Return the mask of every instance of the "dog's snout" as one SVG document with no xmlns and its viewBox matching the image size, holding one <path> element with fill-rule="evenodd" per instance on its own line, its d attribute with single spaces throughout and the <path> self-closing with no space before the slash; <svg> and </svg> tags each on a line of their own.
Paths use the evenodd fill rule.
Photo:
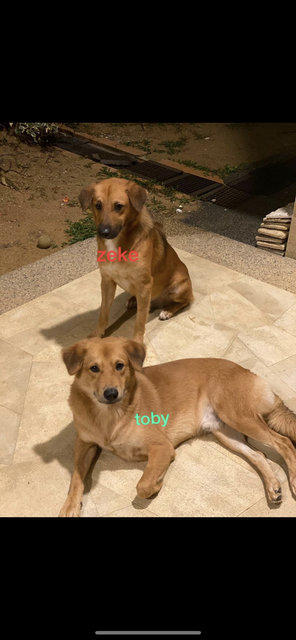
<svg viewBox="0 0 296 640">
<path fill-rule="evenodd" d="M 105 239 L 112 239 L 116 237 L 120 233 L 121 227 L 119 226 L 112 226 L 108 224 L 101 223 L 98 227 L 97 230 L 97 235 Z"/>
<path fill-rule="evenodd" d="M 103 394 L 105 399 L 109 402 L 113 402 L 117 399 L 118 395 L 118 391 L 116 388 L 112 387 L 105 389 Z"/>
<path fill-rule="evenodd" d="M 98 226 L 98 234 L 102 237 L 107 238 L 110 236 L 111 232 L 111 228 L 110 226 L 105 224 L 102 224 Z"/>
</svg>

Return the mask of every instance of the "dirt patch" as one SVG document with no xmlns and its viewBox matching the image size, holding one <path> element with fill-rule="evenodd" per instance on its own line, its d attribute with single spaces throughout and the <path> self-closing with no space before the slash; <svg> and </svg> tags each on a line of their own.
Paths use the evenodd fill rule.
<svg viewBox="0 0 296 640">
<path fill-rule="evenodd" d="M 2 179 L 0 183 L 0 248 L 1 254 L 0 275 L 37 260 L 60 250 L 70 239 L 81 240 L 79 224 L 76 237 L 74 223 L 80 223 L 84 229 L 83 215 L 78 202 L 78 195 L 82 187 L 93 181 L 97 181 L 110 175 L 127 176 L 126 172 L 114 171 L 88 159 L 51 146 L 43 148 L 36 144 L 27 144 L 2 129 L 0 133 L 0 163 Z M 196 168 L 214 171 L 223 176 L 244 164 L 253 163 L 276 154 L 296 148 L 296 123 L 231 124 L 213 123 L 171 123 L 167 124 L 157 123 L 68 123 L 72 128 L 139 148 L 147 158 L 158 160 L 174 160 Z M 148 207 L 158 220 L 176 215 L 176 208 L 181 206 L 184 214 L 199 208 L 198 200 L 146 183 L 149 191 Z M 48 249 L 37 248 L 38 237 L 45 233 L 50 236 L 53 245 Z M 70 225 L 74 235 L 70 236 L 65 232 Z"/>
<path fill-rule="evenodd" d="M 78 200 L 78 195 L 82 186 L 96 178 L 99 165 L 68 152 L 51 147 L 42 148 L 38 145 L 29 145 L 1 130 L 0 135 L 0 165 L 4 170 L 2 174 L 8 186 L 0 183 L 0 244 L 1 256 L 0 275 L 60 250 L 69 239 L 65 231 L 67 227 L 67 220 L 78 221 L 82 215 Z M 48 249 L 41 249 L 36 246 L 39 236 L 44 233 L 49 234 L 53 245 Z M 68 205 L 63 202 L 64 198 L 69 198 Z"/>
<path fill-rule="evenodd" d="M 257 163 L 274 155 L 296 149 L 296 122 L 292 123 L 73 123 L 69 125 L 75 130 L 100 136 L 142 149 L 146 157 L 155 161 L 169 159 L 197 168 L 216 172 L 223 177 L 229 172 L 237 170 L 241 165 Z"/>
</svg>

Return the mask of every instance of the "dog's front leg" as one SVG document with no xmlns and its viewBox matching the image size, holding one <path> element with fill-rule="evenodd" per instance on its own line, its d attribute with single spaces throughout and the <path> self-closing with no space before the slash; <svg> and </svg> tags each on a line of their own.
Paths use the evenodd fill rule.
<svg viewBox="0 0 296 640">
<path fill-rule="evenodd" d="M 67 498 L 59 514 L 59 517 L 79 517 L 84 488 L 84 481 L 97 450 L 97 445 L 83 442 L 77 435 L 75 446 L 75 450 L 74 469 Z"/>
<path fill-rule="evenodd" d="M 108 325 L 109 315 L 112 304 L 114 300 L 116 288 L 116 283 L 112 279 L 108 278 L 102 274 L 101 286 L 102 298 L 100 314 L 98 323 L 93 334 L 88 337 L 103 337 L 103 336 Z"/>
<path fill-rule="evenodd" d="M 175 453 L 173 445 L 168 441 L 164 443 L 151 445 L 148 449 L 148 462 L 142 476 L 137 485 L 137 493 L 139 497 L 149 498 L 160 490 L 164 476 L 170 464 L 175 457 Z"/>
<path fill-rule="evenodd" d="M 136 320 L 133 339 L 138 342 L 142 343 L 144 338 L 145 329 L 145 325 L 149 311 L 150 307 L 152 286 L 152 281 L 149 285 L 143 286 L 140 291 L 136 293 L 137 305 L 137 311 Z"/>
</svg>

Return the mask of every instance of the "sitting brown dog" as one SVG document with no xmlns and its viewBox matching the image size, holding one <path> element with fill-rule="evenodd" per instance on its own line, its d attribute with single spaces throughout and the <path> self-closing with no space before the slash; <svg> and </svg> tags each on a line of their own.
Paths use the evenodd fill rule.
<svg viewBox="0 0 296 640">
<path fill-rule="evenodd" d="M 148 191 L 134 182 L 123 179 L 111 178 L 98 183 L 94 183 L 81 191 L 79 198 L 83 211 L 91 206 L 97 228 L 97 240 L 100 257 L 112 252 L 112 261 L 100 262 L 102 299 L 99 321 L 93 335 L 102 337 L 107 327 L 110 309 L 114 298 L 117 284 L 132 295 L 127 308 L 137 307 L 137 313 L 134 334 L 135 340 L 142 343 L 149 309 L 163 308 L 158 319 L 166 320 L 193 301 L 192 285 L 187 268 L 167 241 L 161 225 L 153 221 L 145 206 Z M 116 259 L 115 255 L 119 256 L 120 260 Z"/>
<path fill-rule="evenodd" d="M 183 441 L 209 431 L 226 447 L 242 455 L 261 473 L 269 501 L 275 503 L 281 502 L 281 486 L 263 453 L 249 447 L 244 436 L 249 436 L 276 449 L 286 462 L 292 491 L 296 496 L 296 451 L 290 439 L 296 440 L 296 417 L 271 389 L 266 381 L 244 368 L 230 361 L 216 358 L 201 358 L 183 359 L 143 368 L 145 349 L 143 345 L 123 338 L 110 337 L 102 339 L 94 338 L 83 340 L 72 346 L 63 349 L 62 354 L 69 373 L 75 376 L 69 399 L 77 432 L 74 469 L 67 499 L 60 512 L 59 516 L 79 516 L 85 478 L 98 447 L 107 449 L 125 460 L 148 460 L 144 472 L 137 485 L 138 496 L 149 498 L 160 490 L 167 469 L 175 456 L 175 448 Z"/>
</svg>

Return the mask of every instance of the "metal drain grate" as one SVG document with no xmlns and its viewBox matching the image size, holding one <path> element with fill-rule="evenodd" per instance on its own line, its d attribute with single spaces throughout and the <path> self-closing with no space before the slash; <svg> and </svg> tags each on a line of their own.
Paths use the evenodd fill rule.
<svg viewBox="0 0 296 640">
<path fill-rule="evenodd" d="M 223 206 L 227 208 L 234 208 L 237 204 L 250 198 L 249 194 L 238 190 L 233 188 L 226 185 L 222 185 L 222 186 L 214 189 L 208 192 L 200 197 L 201 200 L 206 201 L 212 202 L 217 205 Z"/>
<path fill-rule="evenodd" d="M 189 174 L 184 173 L 178 177 L 166 181 L 165 186 L 172 187 L 178 190 L 183 193 L 194 195 L 202 194 L 208 191 L 218 184 L 216 182 L 206 178 L 197 176 Z"/>
<path fill-rule="evenodd" d="M 154 179 L 160 182 L 163 182 L 180 174 L 182 172 L 176 169 L 172 169 L 150 161 L 146 161 L 140 162 L 138 161 L 132 165 L 131 171 L 137 175 L 142 176 L 148 178 Z"/>
</svg>

